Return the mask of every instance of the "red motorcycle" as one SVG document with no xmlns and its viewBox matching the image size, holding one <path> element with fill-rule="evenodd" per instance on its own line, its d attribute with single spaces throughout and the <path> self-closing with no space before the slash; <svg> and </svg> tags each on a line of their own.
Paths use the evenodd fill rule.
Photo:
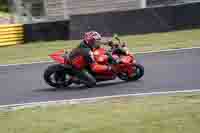
<svg viewBox="0 0 200 133">
<path fill-rule="evenodd" d="M 122 80 L 127 81 L 135 81 L 140 79 L 144 74 L 144 67 L 136 62 L 136 59 L 134 55 L 128 51 L 128 50 L 125 43 L 121 43 L 121 40 L 117 37 L 114 38 L 119 41 L 117 42 L 119 43 L 110 45 L 109 44 L 110 48 L 108 51 L 106 48 L 97 48 L 93 51 L 93 55 L 96 62 L 100 64 L 108 64 L 108 57 L 105 52 L 111 52 L 111 54 L 115 59 L 119 61 L 119 63 L 117 67 L 119 71 L 117 72 L 119 73 L 115 73 L 112 71 L 104 73 L 97 73 L 93 72 L 90 68 L 87 68 L 87 72 L 91 74 L 95 77 L 97 82 L 112 80 L 116 79 L 117 77 Z M 60 50 L 50 55 L 49 56 L 59 64 L 55 64 L 51 65 L 45 70 L 44 75 L 44 79 L 48 85 L 49 85 L 56 88 L 67 87 L 71 85 L 72 84 L 84 84 L 84 82 L 80 82 L 82 81 L 75 76 L 77 75 L 73 73 L 73 68 L 71 67 L 69 62 L 67 58 L 68 53 L 64 50 Z M 66 67 L 66 63 L 67 65 L 69 67 Z M 80 65 L 82 65 L 81 62 Z M 64 56 L 59 56 L 62 55 Z"/>
</svg>

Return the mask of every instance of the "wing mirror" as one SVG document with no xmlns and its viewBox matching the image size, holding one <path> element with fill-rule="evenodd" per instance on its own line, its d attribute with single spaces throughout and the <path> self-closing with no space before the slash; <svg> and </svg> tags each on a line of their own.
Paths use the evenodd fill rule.
<svg viewBox="0 0 200 133">
<path fill-rule="evenodd" d="M 114 39 L 116 39 L 119 43 L 120 45 L 121 43 L 121 41 L 118 35 L 116 34 L 114 34 Z"/>
<path fill-rule="evenodd" d="M 116 34 L 114 34 L 114 38 L 119 41 L 120 41 L 119 36 Z"/>
</svg>

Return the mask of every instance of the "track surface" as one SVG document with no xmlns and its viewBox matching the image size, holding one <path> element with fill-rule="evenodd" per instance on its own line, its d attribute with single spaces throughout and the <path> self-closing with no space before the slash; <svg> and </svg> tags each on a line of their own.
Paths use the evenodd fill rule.
<svg viewBox="0 0 200 133">
<path fill-rule="evenodd" d="M 42 78 L 43 70 L 50 64 L 35 64 L 29 65 L 7 66 L 0 66 L 0 105 L 15 104 L 19 104 L 33 102 L 48 101 L 70 99 L 88 98 L 90 97 L 105 96 L 127 94 L 144 93 L 155 92 L 170 91 L 190 89 L 200 89 L 200 49 L 192 49 L 190 50 L 183 50 L 174 52 L 154 53 L 139 55 L 136 56 L 139 62 L 144 65 L 145 69 L 145 75 L 141 80 L 134 82 L 125 83 L 119 80 L 111 81 L 104 83 L 99 84 L 97 87 L 88 89 L 83 88 L 79 87 L 73 87 L 69 89 L 64 89 L 56 90 L 52 88 L 45 84 Z"/>
</svg>

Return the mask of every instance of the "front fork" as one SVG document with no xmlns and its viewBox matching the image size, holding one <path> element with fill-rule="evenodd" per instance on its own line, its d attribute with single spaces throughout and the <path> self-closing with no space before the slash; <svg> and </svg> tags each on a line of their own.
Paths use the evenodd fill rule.
<svg viewBox="0 0 200 133">
<path fill-rule="evenodd" d="M 122 73 L 126 73 L 129 78 L 130 78 L 136 75 L 136 68 L 134 64 L 129 64 L 121 66 Z"/>
</svg>

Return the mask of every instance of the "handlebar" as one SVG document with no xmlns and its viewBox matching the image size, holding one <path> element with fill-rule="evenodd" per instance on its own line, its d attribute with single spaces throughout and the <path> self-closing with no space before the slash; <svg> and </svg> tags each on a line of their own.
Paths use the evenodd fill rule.
<svg viewBox="0 0 200 133">
<path fill-rule="evenodd" d="M 113 41 L 109 41 L 108 45 L 112 48 L 122 48 L 127 47 L 126 43 L 125 42 L 121 43 L 120 39 L 119 42 L 120 43 L 113 43 Z"/>
<path fill-rule="evenodd" d="M 129 53 L 127 48 L 127 44 L 125 42 L 121 41 L 121 39 L 117 36 L 119 35 L 114 35 L 114 37 L 112 37 L 118 41 L 118 43 L 113 43 L 113 41 L 111 41 L 109 42 L 109 46 L 111 46 L 111 51 L 115 53 L 115 52 L 119 54 L 128 54 Z"/>
</svg>

